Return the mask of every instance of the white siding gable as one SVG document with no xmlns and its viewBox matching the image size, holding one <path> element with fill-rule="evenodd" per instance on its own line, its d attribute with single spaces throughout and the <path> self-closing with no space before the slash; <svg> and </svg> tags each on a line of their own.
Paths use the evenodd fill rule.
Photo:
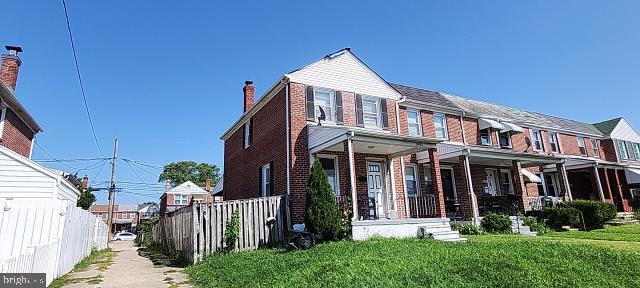
<svg viewBox="0 0 640 288">
<path fill-rule="evenodd" d="M 332 57 L 326 57 L 287 75 L 292 82 L 350 92 L 380 97 L 397 100 L 402 96 L 379 76 L 370 69 L 349 51 L 345 50 Z"/>
<path fill-rule="evenodd" d="M 637 143 L 640 143 L 640 136 L 632 126 L 624 119 L 622 119 L 611 133 L 610 137 L 614 139 L 629 141 Z"/>
<path fill-rule="evenodd" d="M 194 183 L 190 181 L 187 181 L 175 187 L 167 192 L 169 194 L 208 194 L 208 192 L 200 187 Z"/>
</svg>

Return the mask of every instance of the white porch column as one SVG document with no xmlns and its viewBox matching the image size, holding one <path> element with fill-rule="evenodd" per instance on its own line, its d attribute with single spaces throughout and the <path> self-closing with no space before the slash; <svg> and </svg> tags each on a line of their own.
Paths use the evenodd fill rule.
<svg viewBox="0 0 640 288">
<path fill-rule="evenodd" d="M 347 144 L 349 167 L 351 192 L 352 204 L 352 212 L 353 214 L 352 221 L 356 221 L 358 218 L 357 202 L 356 181 L 354 155 L 352 139 L 350 136 L 347 140 Z"/>
<path fill-rule="evenodd" d="M 472 209 L 472 213 L 473 221 L 474 225 L 478 226 L 480 225 L 479 220 L 479 210 L 477 200 L 477 198 L 473 189 L 473 185 L 468 155 L 465 152 L 464 157 L 464 166 L 466 177 L 468 189 L 469 190 Z"/>
<path fill-rule="evenodd" d="M 565 193 L 566 193 L 565 197 L 568 201 L 572 201 L 573 199 L 569 182 L 566 170 L 565 164 L 564 162 L 556 165 L 557 169 L 558 172 L 563 179 L 563 183 L 565 187 Z"/>
<path fill-rule="evenodd" d="M 393 158 L 388 158 L 387 161 L 389 170 L 389 174 L 391 182 L 392 205 L 391 208 L 397 218 L 397 210 L 396 193 L 395 176 L 394 163 Z"/>
<path fill-rule="evenodd" d="M 595 179 L 597 183 L 597 187 L 599 195 L 601 201 L 605 202 L 605 198 L 603 189 L 597 165 L 595 163 L 593 167 L 595 175 Z"/>
</svg>

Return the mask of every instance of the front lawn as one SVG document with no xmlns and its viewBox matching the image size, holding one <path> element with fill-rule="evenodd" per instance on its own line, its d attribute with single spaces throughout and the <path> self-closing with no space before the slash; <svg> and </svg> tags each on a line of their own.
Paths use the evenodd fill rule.
<svg viewBox="0 0 640 288">
<path fill-rule="evenodd" d="M 614 241 L 621 241 L 636 242 L 640 243 L 640 225 L 626 225 L 622 226 L 617 226 L 589 231 L 573 231 L 552 233 L 545 236 L 562 238 L 583 239 L 601 240 Z"/>
<path fill-rule="evenodd" d="M 546 237 L 524 237 L 512 235 L 490 236 L 472 236 L 467 243 L 447 243 L 430 240 L 406 239 L 401 240 L 387 239 L 377 239 L 357 242 L 345 241 L 320 245 L 305 251 L 287 252 L 275 249 L 254 251 L 236 254 L 223 254 L 207 257 L 204 261 L 186 269 L 193 283 L 206 287 L 343 287 L 396 287 L 400 286 L 419 287 L 640 287 L 640 254 L 629 253 L 606 246 Z"/>
</svg>

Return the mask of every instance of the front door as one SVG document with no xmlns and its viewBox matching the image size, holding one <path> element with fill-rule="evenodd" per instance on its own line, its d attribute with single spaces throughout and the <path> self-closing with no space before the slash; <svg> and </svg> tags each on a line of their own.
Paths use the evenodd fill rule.
<svg viewBox="0 0 640 288">
<path fill-rule="evenodd" d="M 490 195 L 495 196 L 497 195 L 496 176 L 496 170 L 488 169 L 486 171 L 485 189 L 485 193 Z"/>
<path fill-rule="evenodd" d="M 384 202 L 383 198 L 384 192 L 382 169 L 382 163 L 376 162 L 368 162 L 367 169 L 368 172 L 367 177 L 368 191 L 369 215 L 368 215 L 370 219 L 376 219 L 383 215 L 384 215 Z"/>
<path fill-rule="evenodd" d="M 443 188 L 443 191 L 445 199 L 445 209 L 447 212 L 449 218 L 454 218 L 458 211 L 457 206 L 457 197 L 454 185 L 453 173 L 453 169 L 443 168 L 441 171 L 441 176 Z"/>
</svg>

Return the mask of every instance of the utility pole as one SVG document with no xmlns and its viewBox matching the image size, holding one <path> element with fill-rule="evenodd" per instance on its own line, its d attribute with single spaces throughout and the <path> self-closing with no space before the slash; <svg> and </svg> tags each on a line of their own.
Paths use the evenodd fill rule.
<svg viewBox="0 0 640 288">
<path fill-rule="evenodd" d="M 113 214 L 113 210 L 115 194 L 115 179 L 116 163 L 118 152 L 118 140 L 117 135 L 115 138 L 113 158 L 112 159 L 111 179 L 108 198 L 109 202 L 108 211 L 108 233 L 109 241 L 113 232 L 112 229 Z"/>
</svg>

